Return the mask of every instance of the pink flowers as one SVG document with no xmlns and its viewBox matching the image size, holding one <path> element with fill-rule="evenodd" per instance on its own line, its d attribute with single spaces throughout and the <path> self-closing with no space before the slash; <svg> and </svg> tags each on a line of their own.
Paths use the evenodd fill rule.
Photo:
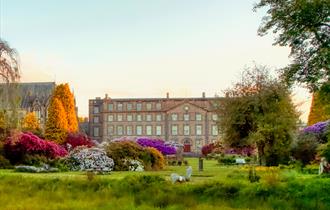
<svg viewBox="0 0 330 210">
<path fill-rule="evenodd" d="M 86 135 L 79 133 L 75 134 L 72 133 L 68 134 L 65 144 L 70 144 L 72 146 L 72 150 L 73 149 L 78 146 L 82 146 L 93 147 L 94 145 L 94 144 L 90 138 Z M 66 146 L 68 145 L 64 145 Z"/>
<path fill-rule="evenodd" d="M 53 142 L 44 140 L 33 134 L 29 132 L 25 132 L 27 133 L 22 133 L 9 137 L 4 146 L 5 151 L 7 155 L 14 162 L 20 162 L 23 156 L 28 155 L 42 155 L 48 158 L 52 159 L 65 156 L 68 154 L 66 150 L 57 144 Z"/>
</svg>

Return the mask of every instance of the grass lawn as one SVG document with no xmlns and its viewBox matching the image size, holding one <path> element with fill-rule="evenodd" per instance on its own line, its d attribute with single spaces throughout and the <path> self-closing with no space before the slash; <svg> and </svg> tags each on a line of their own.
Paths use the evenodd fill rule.
<svg viewBox="0 0 330 210">
<path fill-rule="evenodd" d="M 330 200 L 327 195 L 330 188 L 330 178 L 321 178 L 317 175 L 311 175 L 299 173 L 294 170 L 281 170 L 277 168 L 256 167 L 257 173 L 261 178 L 258 183 L 250 183 L 248 179 L 249 169 L 244 166 L 219 166 L 215 160 L 204 160 L 204 171 L 198 172 L 198 159 L 189 157 L 188 162 L 193 168 L 193 174 L 190 182 L 181 184 L 170 184 L 170 173 L 185 175 L 186 166 L 167 166 L 163 171 L 133 172 L 113 172 L 108 175 L 98 175 L 88 181 L 86 173 L 80 172 L 42 173 L 43 174 L 20 173 L 9 170 L 0 170 L 0 209 L 207 209 L 330 209 Z"/>
</svg>

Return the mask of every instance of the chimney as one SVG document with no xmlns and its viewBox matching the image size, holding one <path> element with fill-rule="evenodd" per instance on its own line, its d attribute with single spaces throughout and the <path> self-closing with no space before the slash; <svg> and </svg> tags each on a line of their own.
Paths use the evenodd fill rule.
<svg viewBox="0 0 330 210">
<path fill-rule="evenodd" d="M 105 99 L 108 99 L 108 94 L 105 94 Z"/>
<path fill-rule="evenodd" d="M 202 95 L 203 98 L 205 98 L 205 92 L 203 92 Z"/>
<path fill-rule="evenodd" d="M 166 98 L 169 99 L 169 92 L 166 93 Z"/>
</svg>

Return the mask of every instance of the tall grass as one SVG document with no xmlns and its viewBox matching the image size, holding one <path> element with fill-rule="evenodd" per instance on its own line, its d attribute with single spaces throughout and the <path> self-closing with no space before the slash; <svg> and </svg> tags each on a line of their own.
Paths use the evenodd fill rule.
<svg viewBox="0 0 330 210">
<path fill-rule="evenodd" d="M 185 167 L 167 167 L 164 171 L 138 173 L 126 172 L 115 172 L 109 175 L 99 175 L 91 177 L 85 173 L 79 172 L 72 172 L 49 174 L 38 174 L 16 173 L 10 170 L 0 170 L 0 209 L 90 209 L 125 209 L 129 210 L 168 209 L 172 210 L 199 209 L 205 210 L 222 209 L 298 209 L 305 210 L 317 209 L 324 210 L 329 209 L 330 203 L 329 191 L 330 187 L 330 178 L 313 175 L 306 175 L 293 171 L 281 171 L 275 168 L 256 168 L 257 174 L 261 176 L 260 182 L 250 183 L 248 179 L 248 167 L 232 167 L 218 166 L 215 161 L 204 161 L 204 172 L 197 171 L 197 161 L 189 158 L 189 162 L 194 168 L 192 182 L 172 185 L 168 175 L 173 172 L 185 174 Z"/>
<path fill-rule="evenodd" d="M 33 177 L 27 177 L 16 174 L 8 174 L 6 175 L 1 175 L 0 194 L 0 209 L 207 209 L 303 209 L 325 209 L 329 209 L 330 203 L 330 198 L 327 193 L 330 188 L 330 180 L 327 178 L 313 178 L 306 180 L 293 180 L 270 185 L 265 182 L 255 183 L 242 182 L 238 179 L 230 182 L 208 181 L 204 183 L 173 185 L 170 182 L 159 176 L 146 175 L 130 176 L 120 180 L 110 180 L 97 177 L 91 180 L 86 179 L 56 178 L 41 179 Z"/>
</svg>

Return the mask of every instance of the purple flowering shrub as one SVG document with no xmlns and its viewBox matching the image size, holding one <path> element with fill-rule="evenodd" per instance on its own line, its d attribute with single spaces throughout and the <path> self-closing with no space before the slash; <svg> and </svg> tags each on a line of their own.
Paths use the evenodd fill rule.
<svg viewBox="0 0 330 210">
<path fill-rule="evenodd" d="M 164 141 L 160 139 L 153 139 L 145 137 L 143 138 L 138 138 L 137 141 L 138 144 L 144 147 L 151 147 L 156 149 L 162 153 L 163 155 L 167 155 L 176 154 L 176 148 L 172 146 L 166 145 L 165 146 L 165 141 Z"/>
<path fill-rule="evenodd" d="M 143 170 L 157 170 L 162 169 L 165 163 L 163 155 L 157 150 L 153 148 L 141 146 L 141 145 L 133 141 L 116 141 L 110 142 L 106 149 L 107 155 L 114 160 L 115 163 L 114 170 L 119 171 L 125 171 L 130 170 L 135 167 L 137 162 L 143 163 Z"/>
<path fill-rule="evenodd" d="M 307 127 L 303 130 L 303 133 L 307 134 L 311 134 L 316 136 L 318 140 L 319 143 L 326 143 L 327 141 L 327 136 L 329 121 L 325 121 L 323 122 L 319 122 Z"/>
</svg>

